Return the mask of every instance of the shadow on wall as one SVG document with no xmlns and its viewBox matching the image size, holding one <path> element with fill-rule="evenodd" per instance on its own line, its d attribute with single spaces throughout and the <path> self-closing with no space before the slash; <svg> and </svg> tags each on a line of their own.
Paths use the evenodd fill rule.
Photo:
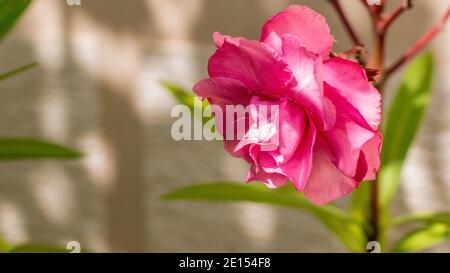
<svg viewBox="0 0 450 273">
<path fill-rule="evenodd" d="M 41 62 L 41 67 L 2 84 L 1 106 L 4 117 L 0 125 L 2 135 L 25 135 L 46 136 L 63 143 L 79 145 L 86 135 L 95 135 L 109 150 L 101 160 L 111 164 L 112 170 L 99 168 L 98 164 L 88 165 L 97 148 L 87 145 L 88 159 L 78 162 L 0 163 L 3 178 L 0 182 L 0 229 L 10 238 L 56 243 L 77 240 L 94 250 L 119 251 L 343 251 L 338 243 L 319 225 L 307 216 L 293 211 L 246 204 L 163 203 L 159 198 L 164 193 L 179 186 L 201 181 L 236 179 L 244 177 L 246 167 L 244 163 L 225 154 L 220 143 L 200 142 L 174 142 L 170 136 L 170 111 L 162 111 L 159 119 L 139 113 L 136 104 L 137 83 L 147 66 L 160 70 L 165 80 L 194 79 L 190 82 L 181 82 L 189 86 L 197 79 L 206 77 L 207 58 L 213 50 L 211 35 L 212 31 L 258 39 L 261 27 L 268 17 L 295 1 L 242 0 L 188 0 L 182 1 L 135 0 L 130 3 L 118 0 L 83 1 L 82 7 L 69 7 L 60 2 L 36 2 L 23 22 L 23 30 L 43 21 L 49 16 L 55 16 L 60 28 L 42 24 L 46 29 L 41 38 L 19 37 L 9 39 L 0 51 L 1 67 L 10 67 L 22 61 L 36 60 Z M 296 1 L 307 4 L 326 16 L 339 43 L 338 48 L 343 50 L 349 47 L 348 39 L 339 24 L 336 16 L 324 1 Z M 403 48 L 404 43 L 424 32 L 425 26 L 396 30 L 389 42 Z M 398 23 L 406 25 L 419 16 L 425 22 L 433 21 L 427 6 L 423 1 L 417 4 L 417 12 Z M 159 42 L 166 40 L 183 41 L 195 45 L 194 50 L 170 51 Z M 182 59 L 192 63 L 190 71 L 184 71 L 174 59 Z M 92 34 L 95 46 L 84 48 L 84 35 Z M 105 177 L 105 182 L 99 183 L 91 168 Z M 79 63 L 86 58 L 93 63 L 94 68 Z M 165 95 L 161 89 L 154 89 L 156 99 Z M 53 65 L 47 56 L 55 56 L 60 65 Z M 61 55 L 50 55 L 59 44 Z M 357 29 L 367 29 L 368 21 L 363 21 Z M 402 211 L 405 206 L 401 196 L 398 206 Z M 211 50 L 207 53 L 201 45 L 207 43 Z M 438 185 L 445 182 L 436 178 Z M 366 31 L 363 36 L 369 38 Z"/>
</svg>

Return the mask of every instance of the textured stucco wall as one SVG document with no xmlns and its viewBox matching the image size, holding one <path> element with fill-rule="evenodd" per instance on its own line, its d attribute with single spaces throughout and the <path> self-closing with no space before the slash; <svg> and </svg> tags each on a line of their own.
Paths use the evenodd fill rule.
<svg viewBox="0 0 450 273">
<path fill-rule="evenodd" d="M 213 52 L 211 33 L 216 30 L 233 35 L 258 39 L 260 28 L 267 18 L 293 2 L 307 4 L 326 16 L 337 40 L 336 51 L 348 49 L 350 44 L 332 9 L 322 0 L 297 1 L 249 0 L 82 0 L 82 7 L 71 7 L 59 0 L 36 0 L 13 33 L 0 47 L 0 71 L 31 61 L 39 61 L 39 67 L 15 78 L 0 83 L 0 135 L 23 135 L 38 136 L 74 146 L 86 152 L 85 159 L 74 162 L 29 162 L 0 164 L 0 234 L 14 242 L 37 241 L 60 244 L 76 239 L 94 251 L 344 251 L 337 240 L 331 237 L 323 227 L 307 215 L 293 211 L 251 204 L 164 203 L 159 200 L 160 195 L 177 187 L 199 181 L 222 180 L 243 180 L 247 168 L 244 163 L 225 154 L 220 143 L 200 142 L 174 142 L 170 136 L 170 110 L 175 101 L 157 84 L 161 80 L 170 80 L 189 87 L 197 80 L 206 76 L 207 57 Z M 401 192 L 396 200 L 395 213 L 433 209 L 447 209 L 450 202 L 450 125 L 450 82 L 448 76 L 450 69 L 450 26 L 430 46 L 438 58 L 433 98 L 423 126 L 407 161 Z M 388 59 L 392 60 L 437 20 L 449 0 L 415 0 L 415 10 L 408 12 L 397 22 L 388 38 Z M 346 8 L 365 40 L 370 38 L 368 17 L 356 0 L 346 0 Z M 450 251 L 450 244 L 446 243 L 433 250 Z M 396 86 L 396 78 L 389 85 Z"/>
</svg>

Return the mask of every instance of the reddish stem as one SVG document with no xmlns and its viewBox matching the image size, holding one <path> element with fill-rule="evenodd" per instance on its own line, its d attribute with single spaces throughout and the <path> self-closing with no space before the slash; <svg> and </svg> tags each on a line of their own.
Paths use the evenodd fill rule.
<svg viewBox="0 0 450 273">
<path fill-rule="evenodd" d="M 427 33 L 423 36 L 419 40 L 414 46 L 407 50 L 405 54 L 390 67 L 386 71 L 386 73 L 383 80 L 386 80 L 389 76 L 400 68 L 404 64 L 416 56 L 421 50 L 425 48 L 436 35 L 442 30 L 450 16 L 450 5 L 444 14 L 441 18 L 439 22 Z"/>
<path fill-rule="evenodd" d="M 381 30 L 386 31 L 392 23 L 393 22 L 405 11 L 412 8 L 412 0 L 404 0 L 402 3 L 397 6 L 391 14 L 387 16 L 385 20 L 382 21 L 379 27 Z"/>
</svg>

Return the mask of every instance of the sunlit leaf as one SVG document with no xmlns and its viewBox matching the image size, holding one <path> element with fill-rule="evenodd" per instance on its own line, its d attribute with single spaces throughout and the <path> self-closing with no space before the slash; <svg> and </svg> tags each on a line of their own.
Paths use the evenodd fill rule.
<svg viewBox="0 0 450 273">
<path fill-rule="evenodd" d="M 450 226 L 450 212 L 423 212 L 421 213 L 417 213 L 402 215 L 397 217 L 393 219 L 392 224 L 395 225 L 400 225 L 412 223 L 426 223 L 424 224 L 442 223 L 446 224 Z"/>
<path fill-rule="evenodd" d="M 359 234 L 356 236 L 364 237 L 372 232 L 370 222 L 369 224 L 371 214 L 370 207 L 370 196 L 371 182 L 362 182 L 358 188 L 351 194 L 350 217 L 353 221 L 351 227 L 352 232 Z"/>
<path fill-rule="evenodd" d="M 4 38 L 9 31 L 13 28 L 16 22 L 31 2 L 31 0 L 0 0 L 0 42 Z"/>
<path fill-rule="evenodd" d="M 205 108 L 209 106 L 208 100 L 201 100 L 192 93 L 185 89 L 177 85 L 164 81 L 160 83 L 168 92 L 172 94 L 177 101 L 181 104 L 188 106 L 191 111 L 195 116 L 203 121 L 203 125 L 211 119 L 211 116 L 203 116 Z"/>
<path fill-rule="evenodd" d="M 419 57 L 409 66 L 398 90 L 388 112 L 387 121 L 384 125 L 384 139 L 382 153 L 382 167 L 378 175 L 380 186 L 380 221 L 382 230 L 385 230 L 389 224 L 389 206 L 399 187 L 400 176 L 403 165 L 409 149 L 419 129 L 423 115 L 428 105 L 432 88 L 433 64 L 433 59 L 431 54 L 427 53 Z"/>
<path fill-rule="evenodd" d="M 450 227 L 448 224 L 438 223 L 434 223 L 429 225 L 415 230 L 409 233 L 393 245 L 392 252 L 418 252 L 441 243 L 450 238 Z"/>
<path fill-rule="evenodd" d="M 260 184 L 253 184 L 249 185 L 229 182 L 211 182 L 213 183 L 195 185 L 184 187 L 167 194 L 163 198 L 166 200 L 184 200 L 199 201 L 222 202 L 252 202 L 291 208 L 306 211 L 313 215 L 327 227 L 332 232 L 339 237 L 349 250 L 357 252 L 364 251 L 364 247 L 363 238 L 354 237 L 349 231 L 349 218 L 345 215 L 343 211 L 332 205 L 318 206 L 312 204 L 295 191 L 291 185 L 286 186 L 279 189 L 270 189 Z"/>
<path fill-rule="evenodd" d="M 187 105 L 193 112 L 196 107 L 201 106 L 200 110 L 208 105 L 208 102 L 205 100 L 202 101 L 198 98 L 191 92 L 177 85 L 168 82 L 162 81 L 161 85 L 176 98 L 179 103 L 186 105 Z"/>
<path fill-rule="evenodd" d="M 81 152 L 62 146 L 37 139 L 27 138 L 0 138 L 0 161 L 23 160 L 50 159 L 73 159 L 82 156 Z"/>
</svg>

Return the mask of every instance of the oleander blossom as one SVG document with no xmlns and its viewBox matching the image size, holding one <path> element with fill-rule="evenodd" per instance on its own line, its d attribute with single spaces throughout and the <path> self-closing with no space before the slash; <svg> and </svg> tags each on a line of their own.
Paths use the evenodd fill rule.
<svg viewBox="0 0 450 273">
<path fill-rule="evenodd" d="M 324 17 L 307 7 L 297 5 L 293 5 L 271 18 L 264 26 L 260 42 L 213 33 L 217 51 L 210 57 L 208 66 L 209 78 L 198 82 L 194 87 L 195 94 L 226 111 L 226 105 L 276 105 L 279 109 L 275 114 L 279 124 L 275 133 L 279 141 L 275 149 L 264 149 L 267 142 L 244 139 L 238 140 L 224 138 L 225 148 L 231 155 L 245 159 L 250 165 L 247 182 L 259 181 L 271 188 L 279 187 L 291 181 L 297 190 L 304 193 L 305 197 L 315 204 L 324 204 L 348 194 L 360 185 L 361 181 L 374 180 L 380 165 L 380 153 L 382 137 L 378 130 L 381 111 L 381 98 L 379 92 L 370 83 L 365 71 L 358 63 L 346 59 L 329 57 L 334 41 Z"/>
</svg>

